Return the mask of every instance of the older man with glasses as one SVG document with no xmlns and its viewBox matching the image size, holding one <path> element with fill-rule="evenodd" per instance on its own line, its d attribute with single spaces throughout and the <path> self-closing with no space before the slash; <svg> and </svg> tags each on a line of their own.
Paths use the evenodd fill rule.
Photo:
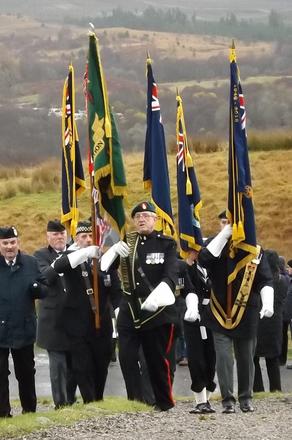
<svg viewBox="0 0 292 440">
<path fill-rule="evenodd" d="M 172 374 L 170 360 L 172 352 L 174 332 L 174 325 L 177 321 L 176 309 L 174 305 L 175 299 L 174 293 L 177 282 L 177 271 L 176 244 L 174 240 L 154 230 L 157 217 L 154 206 L 148 202 L 143 202 L 135 206 L 131 214 L 136 231 L 128 234 L 126 238 L 127 242 L 120 242 L 111 247 L 104 255 L 101 260 L 101 270 L 107 270 L 119 254 L 121 258 L 121 268 L 124 296 L 121 302 L 117 323 L 119 336 L 119 358 L 129 400 L 145 400 L 143 396 L 139 358 L 139 347 L 143 348 L 146 363 L 158 410 L 165 411 L 175 406 L 172 395 Z"/>
</svg>

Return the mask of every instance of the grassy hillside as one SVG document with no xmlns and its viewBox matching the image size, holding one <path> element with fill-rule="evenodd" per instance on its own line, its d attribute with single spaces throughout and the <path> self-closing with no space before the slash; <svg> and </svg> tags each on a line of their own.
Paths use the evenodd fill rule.
<svg viewBox="0 0 292 440">
<path fill-rule="evenodd" d="M 13 224 L 18 227 L 21 235 L 22 247 L 30 253 L 45 243 L 45 230 L 48 219 L 59 217 L 60 213 L 60 166 L 57 161 L 47 163 L 38 168 L 30 169 L 0 169 L 0 225 L 7 225 Z M 292 151 L 272 151 L 268 152 L 250 152 L 250 158 L 253 181 L 258 240 L 265 248 L 273 248 L 287 258 L 292 258 L 292 227 L 290 223 L 292 216 L 292 181 L 291 177 L 292 157 Z M 227 152 L 193 155 L 194 162 L 204 205 L 201 211 L 201 221 L 203 233 L 206 237 L 217 230 L 217 214 L 226 207 L 227 187 Z M 143 158 L 142 154 L 137 153 L 124 156 L 128 182 L 127 212 L 137 202 L 150 196 L 143 192 L 142 177 Z M 169 162 L 173 210 L 176 216 L 177 211 L 175 155 L 169 155 Z M 81 219 L 89 216 L 88 190 L 80 199 Z"/>
</svg>

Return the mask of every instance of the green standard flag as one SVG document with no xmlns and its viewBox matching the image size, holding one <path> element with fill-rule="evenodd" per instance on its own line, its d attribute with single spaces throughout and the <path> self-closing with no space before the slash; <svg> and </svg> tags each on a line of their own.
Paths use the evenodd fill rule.
<svg viewBox="0 0 292 440">
<path fill-rule="evenodd" d="M 99 193 L 100 208 L 102 217 L 106 212 L 111 224 L 120 234 L 123 238 L 125 231 L 125 215 L 123 203 L 124 196 L 126 195 L 126 182 L 121 148 L 118 134 L 114 118 L 109 103 L 107 89 L 99 52 L 98 41 L 96 35 L 91 32 L 89 36 L 89 47 L 87 73 L 87 105 L 89 132 L 90 153 L 92 158 L 95 186 Z"/>
</svg>

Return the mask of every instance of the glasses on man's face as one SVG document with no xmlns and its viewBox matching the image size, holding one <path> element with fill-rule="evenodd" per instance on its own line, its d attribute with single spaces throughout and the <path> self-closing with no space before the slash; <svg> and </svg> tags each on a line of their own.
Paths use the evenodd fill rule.
<svg viewBox="0 0 292 440">
<path fill-rule="evenodd" d="M 144 212 L 139 212 L 141 213 L 136 213 L 134 216 L 134 220 L 143 219 L 148 219 L 152 217 L 154 217 L 154 215 L 150 213 Z"/>
</svg>

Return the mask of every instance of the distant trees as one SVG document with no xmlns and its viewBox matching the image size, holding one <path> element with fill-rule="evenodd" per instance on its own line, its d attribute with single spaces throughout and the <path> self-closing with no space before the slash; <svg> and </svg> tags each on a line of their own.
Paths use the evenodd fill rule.
<svg viewBox="0 0 292 440">
<path fill-rule="evenodd" d="M 284 25 L 284 20 L 277 11 L 271 10 L 266 23 L 243 19 L 239 20 L 233 10 L 224 17 L 220 17 L 218 21 L 197 20 L 196 11 L 188 15 L 178 8 L 156 8 L 149 6 L 142 11 L 133 12 L 132 10 L 126 10 L 118 7 L 113 9 L 111 13 L 107 14 L 99 14 L 96 18 L 84 17 L 73 21 L 83 25 L 87 24 L 90 19 L 94 22 L 97 27 L 125 27 L 133 29 L 143 29 L 161 31 L 168 31 L 180 33 L 195 33 L 207 35 L 220 35 L 247 41 L 264 40 L 264 41 L 283 40 L 288 41 L 292 35 L 292 25 Z"/>
</svg>

